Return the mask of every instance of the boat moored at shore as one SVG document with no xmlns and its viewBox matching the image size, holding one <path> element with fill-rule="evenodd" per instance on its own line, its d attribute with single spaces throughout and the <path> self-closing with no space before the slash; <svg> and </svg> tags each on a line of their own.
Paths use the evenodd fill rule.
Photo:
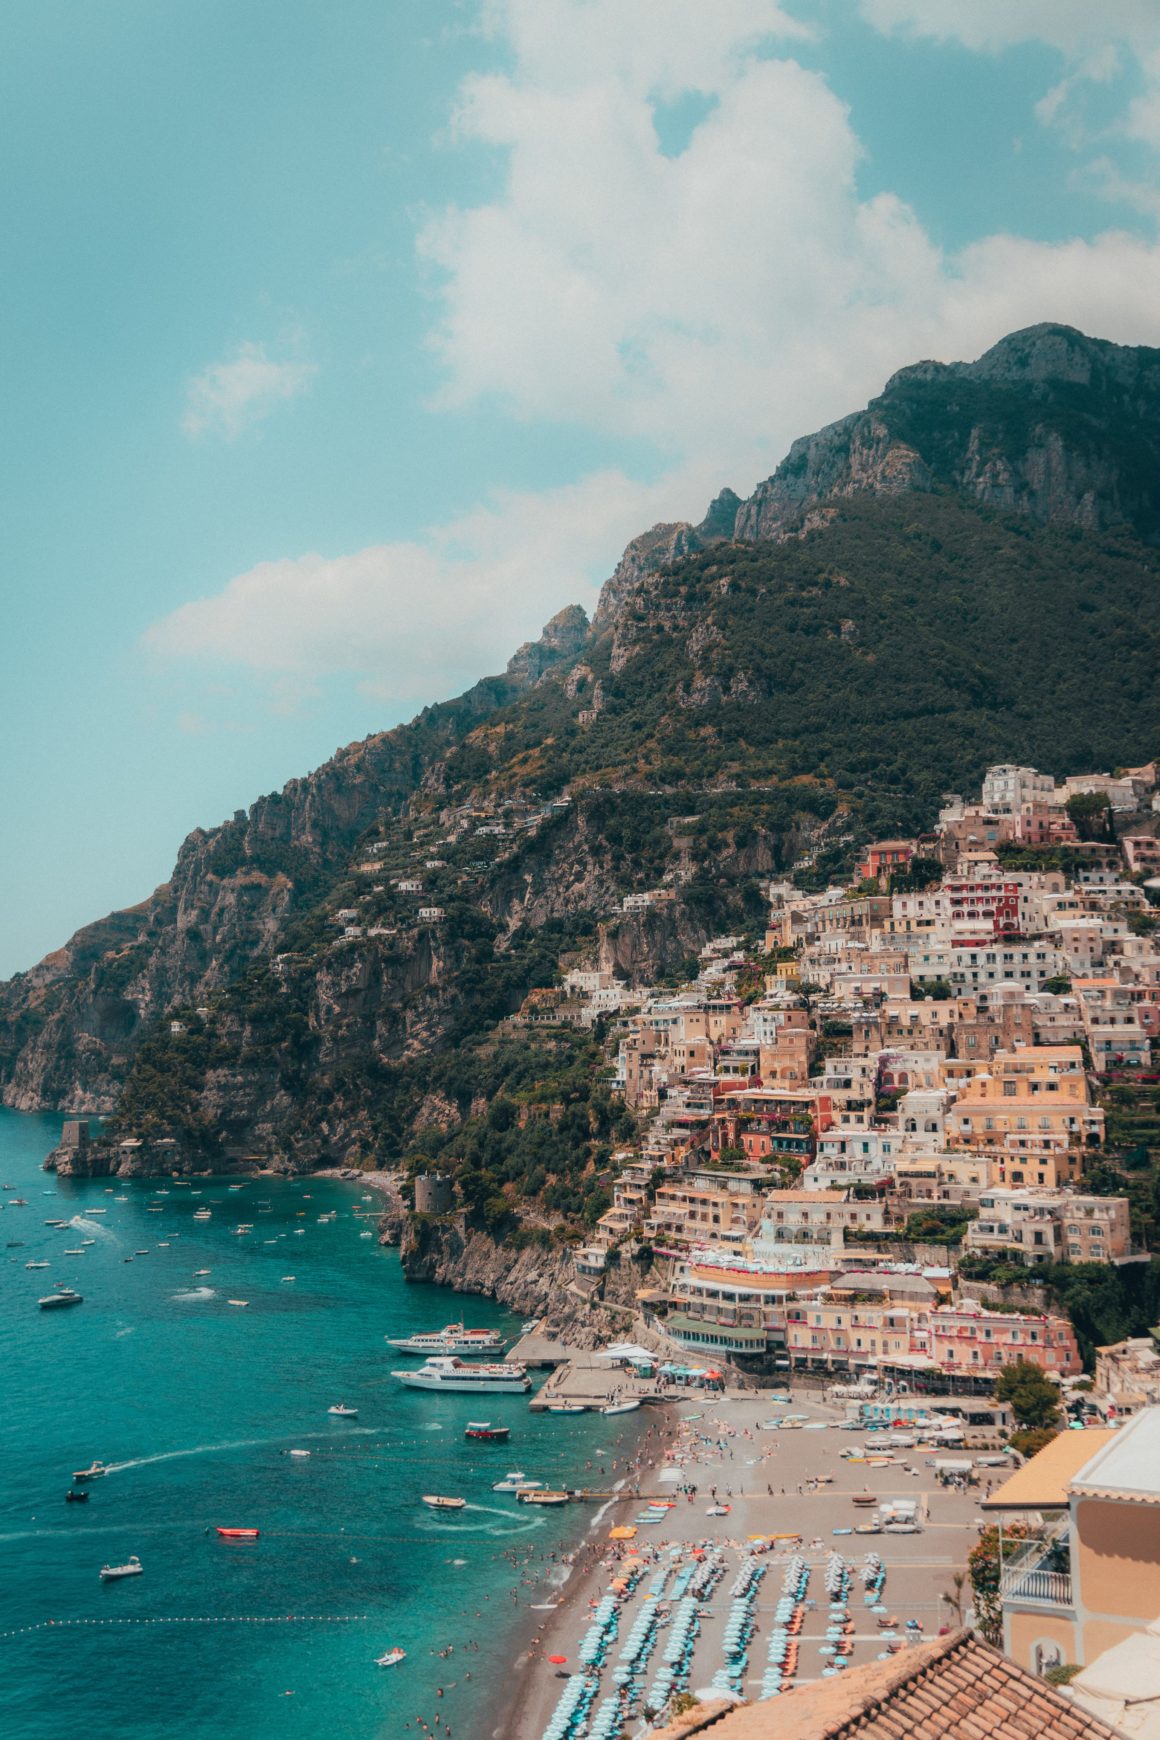
<svg viewBox="0 0 1160 1740">
<path fill-rule="evenodd" d="M 467 1329 L 462 1322 L 445 1326 L 441 1331 L 419 1333 L 400 1338 L 386 1338 L 387 1344 L 397 1351 L 425 1356 L 442 1355 L 477 1356 L 502 1350 L 504 1343 L 503 1338 L 496 1331 L 484 1329 Z"/>
<path fill-rule="evenodd" d="M 406 1386 L 420 1389 L 467 1393 L 526 1393 L 532 1386 L 525 1367 L 510 1363 L 479 1365 L 470 1364 L 455 1356 L 441 1356 L 428 1359 L 424 1366 L 414 1371 L 394 1371 L 391 1375 Z"/>
</svg>

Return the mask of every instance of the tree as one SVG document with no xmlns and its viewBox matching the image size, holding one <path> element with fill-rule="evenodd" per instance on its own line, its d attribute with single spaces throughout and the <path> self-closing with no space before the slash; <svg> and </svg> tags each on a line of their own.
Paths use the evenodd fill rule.
<svg viewBox="0 0 1160 1740">
<path fill-rule="evenodd" d="M 1065 994 L 1071 990 L 1071 978 L 1065 975 L 1054 975 L 1045 981 L 1043 989 L 1051 994 Z"/>
<path fill-rule="evenodd" d="M 1069 797 L 1065 806 L 1081 840 L 1090 841 L 1114 839 L 1110 798 L 1104 792 L 1079 792 Z"/>
<path fill-rule="evenodd" d="M 1011 1406 L 1018 1425 L 1025 1428 L 1046 1428 L 1057 1424 L 1059 1416 L 1059 1391 L 1035 1363 L 1020 1360 L 1002 1370 L 996 1382 L 996 1398 Z"/>
<path fill-rule="evenodd" d="M 1002 1629 L 1000 1527 L 991 1526 L 983 1530 L 976 1545 L 968 1555 L 967 1572 L 971 1585 L 976 1626 L 985 1639 L 997 1647 L 1001 1645 Z M 1016 1523 L 1002 1528 L 1002 1544 L 1007 1548 L 1034 1535 L 1036 1531 L 1028 1525 Z"/>
</svg>

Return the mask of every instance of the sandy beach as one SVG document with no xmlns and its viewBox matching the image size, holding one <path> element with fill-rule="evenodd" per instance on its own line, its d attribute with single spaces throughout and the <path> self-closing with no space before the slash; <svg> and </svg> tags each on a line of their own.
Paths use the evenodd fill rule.
<svg viewBox="0 0 1160 1740">
<path fill-rule="evenodd" d="M 780 1403 L 747 1390 L 719 1396 L 693 1396 L 655 1412 L 629 1471 L 623 1496 L 596 1509 L 569 1566 L 528 1594 L 528 1645 L 515 1660 L 504 1708 L 480 1723 L 478 1740 L 541 1740 L 572 1672 L 580 1670 L 578 1651 L 596 1605 L 636 1557 L 644 1566 L 630 1594 L 617 1600 L 618 1630 L 600 1679 L 594 1709 L 615 1690 L 612 1676 L 622 1644 L 640 1618 L 651 1589 L 672 1590 L 701 1554 L 720 1549 L 721 1573 L 704 1607 L 687 1683 L 693 1693 L 708 1687 L 725 1662 L 724 1637 L 730 1593 L 742 1564 L 755 1553 L 766 1570 L 753 1601 L 754 1634 L 742 1691 L 748 1699 L 761 1696 L 768 1633 L 790 1555 L 797 1551 L 810 1569 L 810 1600 L 798 1645 L 797 1685 L 819 1676 L 831 1662 L 824 1570 L 831 1553 L 842 1553 L 853 1569 L 848 1664 L 875 1659 L 888 1646 L 885 1620 L 895 1618 L 902 1647 L 958 1621 L 946 1600 L 975 1538 L 981 1488 L 959 1493 L 938 1485 L 931 1450 L 897 1451 L 891 1465 L 876 1467 L 844 1459 L 840 1452 L 861 1448 L 861 1435 L 837 1429 L 843 1413 L 812 1398 Z M 923 1525 L 921 1533 L 861 1535 L 849 1532 L 871 1512 L 852 1500 L 867 1491 L 879 1499 L 916 1499 Z M 887 1572 L 878 1615 L 865 1606 L 857 1574 L 867 1552 L 878 1553 Z M 663 1618 L 645 1675 L 646 1687 L 653 1685 L 665 1637 Z M 673 1505 L 659 1522 L 643 1522 L 648 1500 L 662 1497 Z M 636 1529 L 632 1540 L 612 1542 L 608 1532 L 617 1525 Z M 624 1724 L 633 1733 L 648 1731 L 642 1713 Z M 791 1412 L 801 1424 L 788 1430 L 771 1425 Z"/>
</svg>

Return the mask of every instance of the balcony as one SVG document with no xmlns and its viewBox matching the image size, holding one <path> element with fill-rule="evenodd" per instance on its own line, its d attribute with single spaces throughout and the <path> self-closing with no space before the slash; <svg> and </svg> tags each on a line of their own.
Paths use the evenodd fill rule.
<svg viewBox="0 0 1160 1740">
<path fill-rule="evenodd" d="M 1000 1585 L 1003 1606 L 1013 1605 L 1055 1609 L 1070 1609 L 1073 1604 L 1073 1583 L 1070 1566 L 1070 1518 L 1064 1515 L 1042 1535 L 1022 1543 L 1009 1555 L 1004 1552 Z"/>
</svg>

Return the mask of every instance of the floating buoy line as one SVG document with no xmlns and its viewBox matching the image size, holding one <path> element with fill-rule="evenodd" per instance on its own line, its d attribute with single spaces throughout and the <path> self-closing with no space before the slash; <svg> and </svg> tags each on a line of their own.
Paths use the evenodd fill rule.
<svg viewBox="0 0 1160 1740">
<path fill-rule="evenodd" d="M 341 1616 L 308 1614 L 269 1616 L 196 1616 L 108 1617 L 47 1620 L 24 1627 L 0 1633 L 1 1640 L 42 1631 L 85 1627 L 254 1624 L 261 1625 L 308 1623 L 315 1624 L 346 1624 L 366 1622 L 371 1616 L 367 1614 Z"/>
</svg>

